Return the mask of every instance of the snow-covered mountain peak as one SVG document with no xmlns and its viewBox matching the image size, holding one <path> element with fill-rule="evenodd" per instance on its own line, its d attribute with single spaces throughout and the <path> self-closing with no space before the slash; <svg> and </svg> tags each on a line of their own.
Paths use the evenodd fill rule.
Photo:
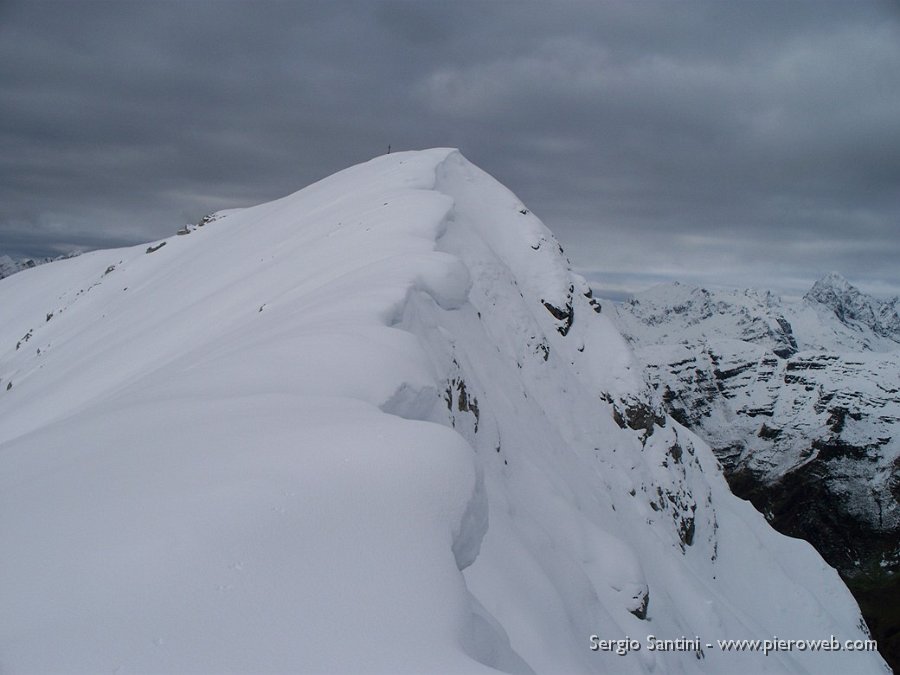
<svg viewBox="0 0 900 675">
<path fill-rule="evenodd" d="M 835 272 L 831 272 L 815 282 L 810 290 L 805 294 L 804 299 L 824 305 L 833 311 L 838 318 L 845 321 L 849 320 L 858 321 L 874 328 L 876 313 L 871 306 L 877 301 L 862 293 L 841 275 Z"/>
<path fill-rule="evenodd" d="M 835 271 L 830 271 L 814 283 L 810 293 L 815 295 L 818 290 L 832 289 L 834 292 L 847 293 L 853 291 L 859 292 L 843 275 Z"/>
<path fill-rule="evenodd" d="M 0 542 L 0 639 L 2 672 L 492 672 L 739 672 L 880 671 L 878 654 L 859 652 L 723 652 L 715 640 L 794 635 L 865 639 L 858 609 L 837 576 L 807 544 L 778 536 L 752 508 L 731 494 L 708 447 L 661 411 L 631 350 L 548 230 L 510 191 L 451 149 L 380 156 L 271 203 L 223 212 L 164 240 L 125 249 L 97 251 L 0 280 Z M 609 640 L 638 636 L 642 647 L 625 656 L 590 649 L 592 635 Z M 651 652 L 645 635 L 666 639 L 702 637 L 694 649 Z"/>
<path fill-rule="evenodd" d="M 838 273 L 832 272 L 816 281 L 804 298 L 808 303 L 821 305 L 831 311 L 843 325 L 863 331 L 871 331 L 875 334 L 900 344 L 900 299 L 896 298 L 885 301 L 881 301 L 863 293 Z"/>
</svg>

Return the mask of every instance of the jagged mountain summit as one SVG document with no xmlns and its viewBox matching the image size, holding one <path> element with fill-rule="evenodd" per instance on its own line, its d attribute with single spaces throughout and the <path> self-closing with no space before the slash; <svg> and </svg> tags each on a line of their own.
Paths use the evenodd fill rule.
<svg viewBox="0 0 900 675">
<path fill-rule="evenodd" d="M 776 534 L 751 506 L 731 495 L 709 447 L 657 407 L 628 345 L 568 263 L 556 239 L 513 194 L 453 150 L 437 149 L 378 157 L 269 204 L 223 212 L 184 234 L 144 246 L 95 252 L 22 272 L 0 282 L 0 542 L 0 668 L 5 672 L 493 672 L 885 672 L 878 653 L 857 651 L 724 651 L 719 639 L 867 639 L 857 605 L 837 575 L 808 544 Z M 591 644 L 634 639 L 624 655 Z M 649 637 L 680 642 L 681 650 L 659 651 Z"/>
<path fill-rule="evenodd" d="M 866 296 L 838 275 L 831 274 L 818 281 L 800 302 L 785 302 L 770 293 L 754 291 L 713 291 L 676 284 L 653 289 L 618 307 L 607 305 L 647 369 L 649 380 L 668 412 L 707 441 L 718 456 L 735 493 L 752 501 L 781 532 L 808 540 L 839 570 L 857 596 L 869 624 L 895 668 L 900 667 L 900 619 L 895 608 L 900 606 L 900 345 L 896 322 L 896 300 L 885 302 Z"/>
<path fill-rule="evenodd" d="M 900 347 L 900 298 L 896 297 L 886 301 L 880 301 L 862 293 L 838 273 L 831 273 L 816 282 L 803 299 L 809 303 L 817 303 L 832 311 L 839 321 L 851 328 L 863 333 L 870 331 L 894 342 Z"/>
</svg>

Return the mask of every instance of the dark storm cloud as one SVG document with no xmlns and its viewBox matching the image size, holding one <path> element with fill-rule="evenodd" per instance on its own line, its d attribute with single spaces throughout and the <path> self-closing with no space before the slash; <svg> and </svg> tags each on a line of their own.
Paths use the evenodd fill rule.
<svg viewBox="0 0 900 675">
<path fill-rule="evenodd" d="M 796 291 L 822 272 L 835 269 L 875 291 L 900 291 L 900 12 L 891 3 L 555 2 L 76 2 L 0 3 L 0 253 L 36 255 L 68 248 L 116 245 L 161 237 L 208 211 L 272 199 L 387 149 L 453 145 L 518 193 L 559 236 L 576 265 L 591 278 L 626 289 L 677 276 L 712 284 L 747 284 Z"/>
</svg>

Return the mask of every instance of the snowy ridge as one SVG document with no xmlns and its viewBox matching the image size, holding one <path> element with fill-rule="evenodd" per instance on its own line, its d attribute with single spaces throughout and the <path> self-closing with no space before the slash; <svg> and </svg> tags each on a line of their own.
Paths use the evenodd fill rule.
<svg viewBox="0 0 900 675">
<path fill-rule="evenodd" d="M 552 234 L 510 192 L 454 151 L 442 149 L 374 158 L 273 203 L 224 213 L 188 233 L 146 246 L 90 253 L 5 279 L 0 291 L 0 540 L 9 554 L 0 557 L 0 667 L 4 672 L 101 671 L 518 672 L 884 672 L 877 653 L 724 653 L 720 651 L 593 653 L 588 638 L 670 638 L 865 637 L 856 605 L 837 576 L 806 543 L 778 536 L 749 505 L 731 496 L 709 448 L 655 405 L 629 347 L 566 260 Z"/>
</svg>

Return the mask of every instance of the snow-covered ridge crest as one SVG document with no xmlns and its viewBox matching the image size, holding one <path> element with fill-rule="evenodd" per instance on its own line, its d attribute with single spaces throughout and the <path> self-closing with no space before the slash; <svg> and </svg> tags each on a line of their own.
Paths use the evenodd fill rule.
<svg viewBox="0 0 900 675">
<path fill-rule="evenodd" d="M 808 635 L 862 640 L 858 610 L 838 578 L 806 544 L 777 536 L 751 508 L 730 495 L 708 447 L 654 406 L 629 348 L 569 264 L 552 234 L 513 194 L 451 149 L 376 157 L 275 202 L 225 213 L 184 234 L 146 246 L 90 253 L 0 281 L 0 539 L 8 553 L 0 558 L 0 669 L 10 672 L 49 670 L 392 672 L 717 672 L 881 670 L 877 655 L 861 653 L 725 653 L 702 646 L 687 652 L 594 653 L 588 637 L 730 638 L 788 636 L 800 625 Z"/>
</svg>

